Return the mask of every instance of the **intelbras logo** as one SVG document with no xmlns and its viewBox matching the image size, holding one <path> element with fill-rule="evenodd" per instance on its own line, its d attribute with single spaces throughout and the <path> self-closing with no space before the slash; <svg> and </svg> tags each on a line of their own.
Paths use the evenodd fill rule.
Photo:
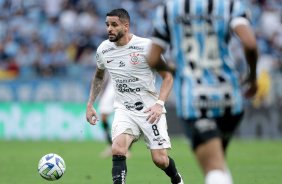
<svg viewBox="0 0 282 184">
<path fill-rule="evenodd" d="M 102 50 L 102 54 L 104 54 L 110 51 L 114 50 L 114 48 L 112 47 L 110 48 L 108 48 L 104 50 Z"/>
<path fill-rule="evenodd" d="M 129 49 L 131 49 L 143 51 L 144 49 L 144 47 L 134 46 L 129 46 Z"/>
<path fill-rule="evenodd" d="M 144 105 L 142 102 L 131 103 L 129 102 L 124 102 L 124 104 L 126 108 L 126 109 L 130 110 L 134 110 L 134 109 L 139 111 L 143 109 Z"/>
</svg>

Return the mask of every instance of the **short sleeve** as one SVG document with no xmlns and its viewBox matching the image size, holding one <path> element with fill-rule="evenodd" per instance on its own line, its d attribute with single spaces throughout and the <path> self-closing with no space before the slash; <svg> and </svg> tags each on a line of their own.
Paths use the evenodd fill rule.
<svg viewBox="0 0 282 184">
<path fill-rule="evenodd" d="M 100 47 L 98 47 L 96 54 L 97 67 L 100 69 L 105 69 L 105 67 L 104 63 L 102 59 L 102 53 L 100 51 Z"/>
<path fill-rule="evenodd" d="M 231 7 L 231 18 L 229 26 L 230 26 L 233 31 L 235 27 L 239 25 L 249 25 L 250 23 L 250 12 L 246 5 L 242 2 L 238 0 L 236 0 L 232 2 Z"/>
</svg>

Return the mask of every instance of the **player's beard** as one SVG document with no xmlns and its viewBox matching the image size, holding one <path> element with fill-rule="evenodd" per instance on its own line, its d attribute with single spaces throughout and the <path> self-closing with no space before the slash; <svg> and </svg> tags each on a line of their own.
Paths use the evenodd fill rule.
<svg viewBox="0 0 282 184">
<path fill-rule="evenodd" d="M 112 42 L 117 42 L 124 36 L 124 32 L 123 31 L 121 31 L 119 32 L 118 33 L 116 36 L 117 37 L 111 38 L 113 37 L 109 37 L 109 41 Z"/>
</svg>

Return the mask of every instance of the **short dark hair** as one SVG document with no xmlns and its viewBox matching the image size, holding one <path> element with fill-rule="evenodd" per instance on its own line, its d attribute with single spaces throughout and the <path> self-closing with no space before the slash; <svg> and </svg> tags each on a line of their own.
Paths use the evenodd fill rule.
<svg viewBox="0 0 282 184">
<path fill-rule="evenodd" d="M 129 14 L 126 10 L 122 8 L 117 8 L 119 9 L 114 9 L 107 13 L 107 16 L 115 16 L 119 17 L 120 21 L 124 23 L 125 22 L 130 23 L 130 18 Z"/>
</svg>

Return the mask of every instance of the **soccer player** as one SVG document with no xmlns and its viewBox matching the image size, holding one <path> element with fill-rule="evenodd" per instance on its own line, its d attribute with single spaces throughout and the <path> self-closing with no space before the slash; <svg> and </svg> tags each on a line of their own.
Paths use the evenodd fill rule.
<svg viewBox="0 0 282 184">
<path fill-rule="evenodd" d="M 179 117 L 183 119 L 186 132 L 191 141 L 191 145 L 197 160 L 205 176 L 205 184 L 229 184 L 233 183 L 231 175 L 227 168 L 225 156 L 226 149 L 231 137 L 242 118 L 243 112 L 242 95 L 238 73 L 235 70 L 235 66 L 228 49 L 228 43 L 231 33 L 241 40 L 244 50 L 245 57 L 249 67 L 248 79 L 244 82 L 249 85 L 243 93 L 244 96 L 249 98 L 254 96 L 257 90 L 256 79 L 257 46 L 255 37 L 249 26 L 248 10 L 243 3 L 237 0 L 168 0 L 165 4 L 157 8 L 156 15 L 154 22 L 154 30 L 152 38 L 153 44 L 148 60 L 150 66 L 157 69 L 174 71 L 175 77 L 174 82 L 175 86 L 176 102 Z M 176 63 L 177 67 L 174 69 L 159 60 L 160 56 L 166 49 L 169 44 L 170 46 L 172 55 Z"/>
<path fill-rule="evenodd" d="M 151 150 L 152 159 L 156 166 L 163 170 L 170 178 L 173 184 L 180 184 L 184 183 L 181 176 L 177 170 L 173 159 L 167 156 L 167 149 L 171 149 L 170 139 L 168 135 L 164 104 L 172 87 L 173 81 L 172 75 L 168 72 L 158 72 L 163 79 L 159 96 L 156 90 L 155 83 L 156 71 L 150 68 L 147 62 L 147 57 L 151 43 L 149 39 L 138 37 L 129 33 L 130 17 L 127 11 L 123 9 L 115 9 L 107 13 L 106 22 L 109 39 L 104 41 L 97 49 L 97 66 L 91 87 L 89 100 L 87 105 L 86 118 L 89 123 L 95 125 L 99 119 L 93 105 L 96 98 L 102 87 L 106 69 L 109 71 L 115 90 L 115 100 L 114 102 L 115 114 L 111 132 L 113 142 L 112 147 L 113 160 L 112 177 L 114 184 L 125 184 L 127 171 L 126 160 L 126 152 L 133 142 L 137 141 L 143 133 L 147 147 Z"/>
</svg>

